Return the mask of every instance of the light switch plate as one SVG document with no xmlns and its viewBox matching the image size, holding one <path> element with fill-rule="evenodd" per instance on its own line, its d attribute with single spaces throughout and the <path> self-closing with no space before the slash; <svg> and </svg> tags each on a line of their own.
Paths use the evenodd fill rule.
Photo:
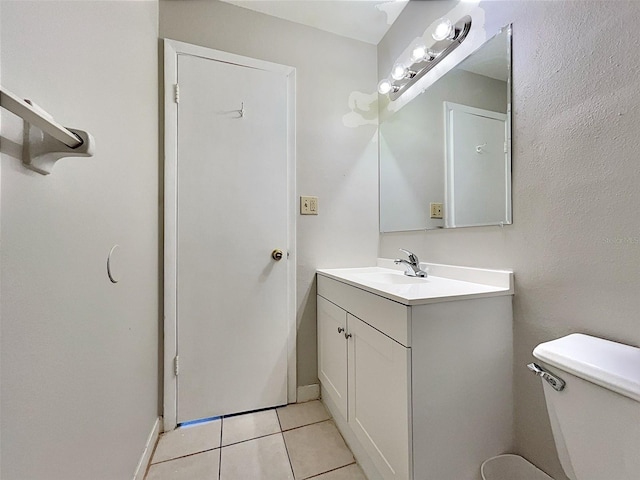
<svg viewBox="0 0 640 480">
<path fill-rule="evenodd" d="M 314 196 L 300 196 L 300 215 L 318 215 L 318 197 Z"/>
</svg>

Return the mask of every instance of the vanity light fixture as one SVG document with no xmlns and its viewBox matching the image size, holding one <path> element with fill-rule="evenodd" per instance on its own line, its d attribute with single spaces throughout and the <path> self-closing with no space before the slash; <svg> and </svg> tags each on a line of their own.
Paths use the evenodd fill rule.
<svg viewBox="0 0 640 480">
<path fill-rule="evenodd" d="M 421 42 L 412 49 L 410 56 L 410 65 L 399 62 L 394 65 L 388 78 L 382 79 L 378 85 L 378 92 L 383 95 L 388 95 L 391 100 L 397 99 L 407 87 L 413 84 L 462 43 L 470 31 L 472 20 L 470 16 L 465 16 L 454 24 L 449 19 L 443 18 L 438 21 L 432 36 L 436 42 L 430 47 Z"/>
</svg>

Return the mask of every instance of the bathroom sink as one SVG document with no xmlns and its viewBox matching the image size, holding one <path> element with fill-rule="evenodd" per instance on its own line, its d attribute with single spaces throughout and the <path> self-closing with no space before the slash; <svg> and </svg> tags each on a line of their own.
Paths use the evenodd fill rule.
<svg viewBox="0 0 640 480">
<path fill-rule="evenodd" d="M 513 294 L 513 273 L 509 271 L 492 270 L 424 263 L 420 265 L 429 272 L 428 278 L 404 276 L 404 270 L 399 270 L 392 259 L 378 259 L 378 266 L 335 269 L 317 269 L 319 275 L 328 277 L 405 305 L 418 305 L 453 300 Z"/>
<path fill-rule="evenodd" d="M 417 277 L 413 277 L 405 275 L 401 272 L 372 272 L 357 274 L 355 276 L 366 282 L 371 282 L 389 285 L 395 285 L 418 284 L 429 282 L 428 278 Z"/>
</svg>

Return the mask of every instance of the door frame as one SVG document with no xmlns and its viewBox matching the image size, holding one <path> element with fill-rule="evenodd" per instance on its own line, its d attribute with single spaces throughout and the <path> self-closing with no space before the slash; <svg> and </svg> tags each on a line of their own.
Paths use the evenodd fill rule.
<svg viewBox="0 0 640 480">
<path fill-rule="evenodd" d="M 506 214 L 506 218 L 511 218 L 511 193 L 510 130 L 510 114 L 492 111 L 446 101 L 442 103 L 444 108 L 445 134 L 445 220 L 447 226 L 455 225 L 455 196 L 453 168 L 454 164 L 453 137 L 452 114 L 456 111 L 503 121 L 505 126 L 505 159 L 505 178 L 506 186 L 505 190 Z M 480 223 L 463 226 L 484 226 L 493 224 Z M 502 227 L 507 222 L 501 223 Z"/>
<path fill-rule="evenodd" d="M 288 332 L 287 395 L 288 403 L 295 403 L 297 394 L 296 359 L 296 251 L 295 246 L 296 234 L 296 192 L 295 175 L 296 155 L 295 132 L 295 99 L 296 73 L 295 68 L 220 51 L 169 39 L 164 39 L 164 82 L 162 90 L 164 94 L 164 295 L 164 318 L 163 415 L 164 431 L 173 430 L 177 425 L 177 381 L 175 360 L 178 354 L 177 347 L 177 148 L 178 132 L 176 90 L 179 55 L 188 55 L 273 72 L 281 75 L 287 79 L 287 96 L 288 100 L 287 117 L 287 253 L 287 312 Z"/>
</svg>

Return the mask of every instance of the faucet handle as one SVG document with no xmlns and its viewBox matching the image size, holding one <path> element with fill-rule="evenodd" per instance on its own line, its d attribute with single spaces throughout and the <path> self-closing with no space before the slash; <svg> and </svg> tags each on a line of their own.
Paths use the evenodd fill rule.
<svg viewBox="0 0 640 480">
<path fill-rule="evenodd" d="M 417 266 L 418 264 L 419 266 L 419 260 L 417 256 L 413 253 L 405 249 L 401 248 L 399 250 L 404 253 L 407 254 L 408 257 L 410 262 Z"/>
</svg>

